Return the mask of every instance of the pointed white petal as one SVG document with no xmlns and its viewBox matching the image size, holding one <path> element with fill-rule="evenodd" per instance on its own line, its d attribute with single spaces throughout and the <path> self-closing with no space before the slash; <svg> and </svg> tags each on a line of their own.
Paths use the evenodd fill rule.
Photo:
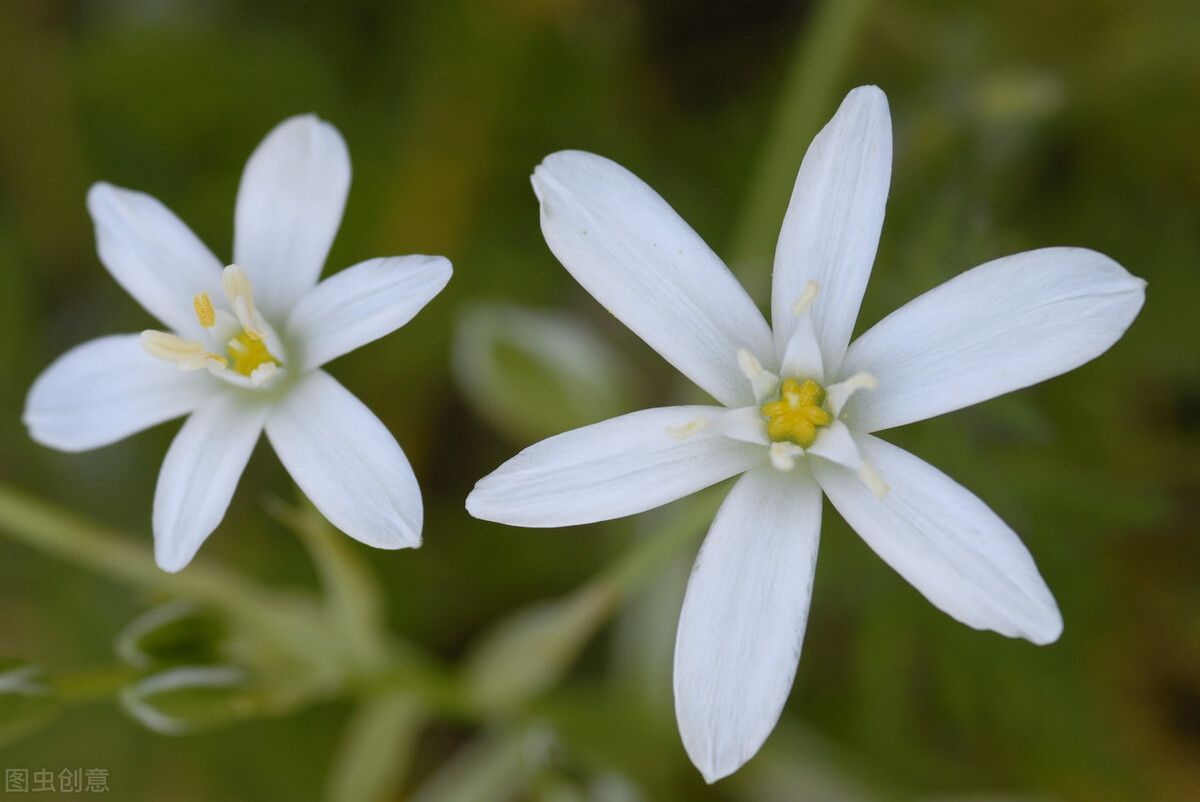
<svg viewBox="0 0 1200 802">
<path fill-rule="evenodd" d="M 777 368 L 770 330 L 752 300 L 718 257 L 657 193 L 626 169 L 603 157 L 578 151 L 565 151 L 549 155 L 535 171 L 532 182 L 541 205 L 541 227 L 551 251 L 589 293 L 668 361 L 716 399 L 731 407 L 754 401 L 737 361 L 738 349 L 747 348 L 771 371 Z"/>
<path fill-rule="evenodd" d="M 152 515 L 156 561 L 163 570 L 175 572 L 185 567 L 223 518 L 238 482 L 262 430 L 268 405 L 248 401 L 245 393 L 228 391 L 199 406 L 185 422 L 170 446 L 158 477 Z"/>
<path fill-rule="evenodd" d="M 777 245 L 773 274 L 772 317 L 778 351 L 782 354 L 798 321 L 790 309 L 810 280 L 817 282 L 819 292 L 810 311 L 821 346 L 826 374 L 836 376 L 858 313 L 874 259 L 882 226 L 891 171 L 892 151 L 891 121 L 886 96 L 877 86 L 862 86 L 850 92 L 835 115 L 814 140 L 803 159 Z"/>
<path fill-rule="evenodd" d="M 876 497 L 853 472 L 821 460 L 812 460 L 812 471 L 837 510 L 874 551 L 939 609 L 969 626 L 1045 644 L 1056 640 L 1062 632 L 1062 619 L 1054 599 L 1031 556 L 1016 534 L 980 499 L 929 464 L 907 452 L 870 435 L 856 436 L 862 458 L 877 469 L 891 489 L 883 500 Z"/>
<path fill-rule="evenodd" d="M 613 519 L 661 506 L 762 463 L 766 456 L 763 447 L 727 438 L 709 424 L 726 410 L 709 406 L 679 406 L 639 411 L 557 435 L 525 449 L 478 482 L 465 503 L 469 513 L 478 518 L 519 526 L 544 527 L 566 526 Z"/>
<path fill-rule="evenodd" d="M 190 412 L 219 389 L 219 382 L 206 372 L 187 372 L 150 356 L 141 348 L 138 335 L 113 335 L 92 340 L 67 351 L 38 376 L 28 392 L 23 419 L 34 441 L 64 451 L 82 451 L 116 442 L 134 433 Z"/>
<path fill-rule="evenodd" d="M 842 376 L 865 369 L 877 379 L 877 390 L 857 393 L 846 404 L 846 414 L 857 430 L 877 431 L 955 410 L 1056 376 L 1099 356 L 1120 338 L 1143 305 L 1145 283 L 1101 253 L 1079 248 L 1047 248 L 999 258 L 961 274 L 899 308 L 855 341 L 847 352 Z"/>
<path fill-rule="evenodd" d="M 683 743 L 692 761 L 710 783 L 737 770 L 756 753 L 775 726 L 790 690 L 800 656 L 811 597 L 821 518 L 821 491 L 806 470 L 783 474 L 768 466 L 749 472 L 737 482 L 717 514 L 693 568 L 680 616 L 675 652 L 674 683 L 676 714 Z"/>
<path fill-rule="evenodd" d="M 452 271 L 449 261 L 441 256 L 414 255 L 373 259 L 345 269 L 323 281 L 303 295 L 289 313 L 286 325 L 294 351 L 289 355 L 301 371 L 312 370 L 339 356 L 389 333 L 406 323 L 447 284 Z"/>
<path fill-rule="evenodd" d="M 311 114 L 289 118 L 274 128 L 250 156 L 241 180 L 235 212 L 234 261 L 244 269 L 253 282 L 256 302 L 271 319 L 279 320 L 296 300 L 315 285 L 341 221 L 352 172 L 347 148 L 337 129 Z"/>
<path fill-rule="evenodd" d="M 94 222 L 99 257 L 116 281 L 149 312 L 169 328 L 191 339 L 199 338 L 201 329 L 193 308 L 193 297 L 203 292 L 219 293 L 222 264 L 177 216 L 151 196 L 98 182 L 88 191 L 87 206 Z"/>
<path fill-rule="evenodd" d="M 301 378 L 270 414 L 266 422 L 266 433 L 279 458 L 303 492 L 333 525 L 355 539 L 377 548 L 393 549 L 420 546 L 423 514 L 420 490 L 408 460 L 390 432 L 366 406 L 328 374 L 319 369 Z"/>
</svg>

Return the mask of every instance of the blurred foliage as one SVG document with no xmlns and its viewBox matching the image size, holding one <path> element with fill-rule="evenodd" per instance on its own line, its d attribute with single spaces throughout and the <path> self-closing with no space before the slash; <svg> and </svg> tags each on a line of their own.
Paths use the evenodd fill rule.
<svg viewBox="0 0 1200 802">
<path fill-rule="evenodd" d="M 670 570 L 630 603 L 642 632 L 627 617 L 589 643 L 562 685 L 532 701 L 521 717 L 415 725 L 403 703 L 382 701 L 378 721 L 339 702 L 175 739 L 149 733 L 108 702 L 44 716 L 41 696 L 0 688 L 0 702 L 20 706 L 42 729 L 0 751 L 3 767 L 107 767 L 113 799 L 318 800 L 343 731 L 410 733 L 415 799 L 719 800 L 977 798 L 1112 800 L 1200 800 L 1200 387 L 1200 58 L 1200 10 L 1193 0 L 1012 0 L 1003 4 L 875 0 L 846 31 L 847 57 L 832 66 L 802 135 L 771 141 L 772 131 L 791 130 L 777 99 L 805 91 L 803 36 L 836 2 L 633 0 L 448 0 L 438 3 L 301 0 L 4 0 L 0 15 L 0 480 L 140 538 L 150 553 L 149 512 L 156 473 L 176 423 L 84 455 L 59 454 L 31 443 L 19 421 L 25 392 L 35 375 L 66 348 L 100 334 L 142 330 L 149 320 L 99 266 L 83 195 L 96 179 L 148 192 L 174 209 L 221 258 L 229 258 L 236 182 L 249 151 L 283 117 L 310 110 L 335 123 L 348 141 L 356 175 L 326 273 L 375 255 L 444 253 L 456 266 L 451 285 L 404 329 L 334 362 L 332 371 L 385 421 L 413 462 L 426 502 L 426 544 L 416 552 L 376 552 L 346 541 L 383 578 L 390 628 L 453 664 L 509 614 L 570 594 L 663 518 L 655 515 L 567 532 L 515 530 L 471 520 L 461 505 L 473 482 L 534 438 L 529 417 L 501 433 L 450 374 L 456 321 L 483 302 L 560 311 L 628 359 L 638 407 L 676 399 L 673 370 L 596 305 L 555 262 L 542 241 L 528 175 L 547 153 L 572 146 L 613 157 L 658 190 L 741 274 L 762 302 L 776 227 L 742 215 L 764 170 L 789 156 L 778 217 L 807 142 L 849 87 L 876 82 L 888 92 L 896 134 L 895 169 L 883 239 L 858 331 L 922 291 L 988 258 L 1043 245 L 1084 245 L 1107 253 L 1149 282 L 1147 305 L 1125 338 L 1099 360 L 1043 386 L 887 434 L 974 490 L 1021 533 L 1058 598 L 1067 626 L 1061 642 L 1041 648 L 964 628 L 932 608 L 828 511 L 803 659 L 785 718 L 760 755 L 732 778 L 707 788 L 682 752 L 669 703 L 669 660 L 682 583 Z M 97 578 L 0 537 L 0 655 L 67 673 L 110 664 L 128 622 L 165 600 Z M 254 455 L 226 519 L 201 552 L 273 585 L 311 588 L 318 582 L 294 534 L 263 508 L 293 491 L 277 460 L 264 448 Z"/>
</svg>

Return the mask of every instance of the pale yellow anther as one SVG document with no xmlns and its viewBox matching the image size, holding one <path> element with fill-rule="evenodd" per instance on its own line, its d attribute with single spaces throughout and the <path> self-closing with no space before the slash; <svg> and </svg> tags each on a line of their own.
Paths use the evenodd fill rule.
<svg viewBox="0 0 1200 802">
<path fill-rule="evenodd" d="M 208 351 L 204 345 L 197 341 L 184 339 L 169 333 L 152 330 L 146 330 L 140 334 L 140 343 L 145 351 L 156 358 L 175 363 L 182 370 L 197 370 L 208 367 L 224 368 L 227 364 L 227 360 L 219 355 Z"/>
<path fill-rule="evenodd" d="M 252 387 L 260 387 L 277 371 L 278 367 L 277 363 L 273 362 L 264 362 L 252 370 L 248 377 Z"/>
<path fill-rule="evenodd" d="M 761 375 L 764 371 L 758 359 L 748 350 L 744 348 L 738 350 L 737 355 L 738 364 L 740 369 L 746 377 L 752 382 Z"/>
<path fill-rule="evenodd" d="M 816 298 L 819 290 L 819 284 L 814 280 L 809 280 L 804 289 L 793 304 L 792 309 L 793 315 L 798 317 L 806 312 Z"/>
<path fill-rule="evenodd" d="M 805 453 L 802 448 L 792 442 L 773 442 L 768 451 L 769 459 L 773 467 L 779 471 L 786 472 L 793 470 L 795 466 L 795 458 Z"/>
<path fill-rule="evenodd" d="M 875 390 L 879 384 L 873 375 L 865 371 L 861 371 L 851 376 L 843 381 L 828 388 L 828 403 L 834 417 L 840 415 L 845 404 L 854 393 L 859 390 Z"/>
<path fill-rule="evenodd" d="M 682 426 L 676 427 L 667 427 L 666 432 L 672 437 L 679 440 L 685 440 L 691 437 L 706 427 L 709 421 L 708 417 L 702 416 Z"/>
<path fill-rule="evenodd" d="M 816 382 L 808 379 L 801 383 L 794 378 L 788 378 L 783 381 L 779 400 L 761 406 L 761 412 L 767 419 L 767 432 L 769 439 L 775 442 L 790 442 L 802 448 L 808 448 L 816 438 L 817 428 L 827 426 L 833 422 L 833 416 L 822 407 L 825 400 L 825 390 Z"/>
<path fill-rule="evenodd" d="M 268 330 L 264 320 L 255 308 L 252 285 L 248 276 L 240 266 L 233 264 L 225 268 L 222 275 L 222 285 L 234 312 L 245 331 L 252 339 L 260 340 L 268 337 Z"/>
<path fill-rule="evenodd" d="M 779 379 L 776 375 L 764 369 L 756 356 L 747 349 L 743 348 L 738 350 L 737 355 L 738 364 L 741 371 L 751 383 L 752 390 L 756 399 L 760 401 L 766 397 L 772 395 L 778 386 Z"/>
<path fill-rule="evenodd" d="M 203 292 L 193 297 L 194 310 L 200 323 L 203 328 L 210 328 L 214 326 L 216 319 L 215 311 L 207 292 Z"/>
</svg>

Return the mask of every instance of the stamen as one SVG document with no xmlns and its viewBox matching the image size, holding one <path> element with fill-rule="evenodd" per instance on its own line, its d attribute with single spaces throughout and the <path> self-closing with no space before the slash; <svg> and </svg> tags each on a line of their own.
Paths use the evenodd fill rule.
<svg viewBox="0 0 1200 802">
<path fill-rule="evenodd" d="M 223 288 L 239 321 L 247 334 L 257 341 L 266 338 L 269 332 L 265 322 L 254 306 L 253 290 L 249 277 L 241 267 L 235 264 L 225 268 L 222 275 Z"/>
<path fill-rule="evenodd" d="M 710 424 L 712 430 L 724 437 L 734 440 L 765 446 L 769 446 L 771 442 L 767 436 L 766 423 L 758 407 L 754 406 L 748 406 L 739 408 L 724 410 Z"/>
<path fill-rule="evenodd" d="M 195 312 L 200 323 L 203 328 L 209 328 L 213 327 L 216 321 L 216 314 L 210 298 L 206 291 L 194 296 L 193 303 Z"/>
<path fill-rule="evenodd" d="M 744 348 L 738 350 L 737 356 L 739 367 L 745 376 L 752 382 L 761 375 L 764 371 L 759 361 L 751 352 Z"/>
<path fill-rule="evenodd" d="M 793 314 L 798 318 L 785 346 L 782 361 L 782 375 L 803 376 L 818 382 L 824 382 L 824 370 L 823 357 L 812 317 L 808 312 L 818 293 L 818 283 L 810 280 L 792 307 Z"/>
<path fill-rule="evenodd" d="M 186 340 L 175 335 L 153 330 L 146 330 L 140 334 L 140 343 L 145 351 L 156 358 L 175 363 L 182 370 L 197 370 L 208 367 L 223 368 L 227 365 L 227 360 L 216 354 L 208 351 L 202 343 L 192 340 Z"/>
<path fill-rule="evenodd" d="M 869 390 L 876 390 L 878 383 L 874 376 L 868 372 L 862 371 L 835 385 L 829 386 L 827 392 L 828 402 L 832 413 L 835 417 L 840 415 L 843 408 L 853 393 L 860 389 Z"/>
<path fill-rule="evenodd" d="M 270 377 L 274 375 L 278 367 L 276 362 L 265 362 L 252 370 L 249 376 L 249 380 L 252 387 L 261 387 Z"/>
<path fill-rule="evenodd" d="M 805 451 L 799 446 L 790 442 L 773 442 L 768 451 L 770 462 L 775 469 L 784 472 L 792 471 L 795 466 L 795 457 L 802 455 Z"/>
<path fill-rule="evenodd" d="M 809 280 L 804 289 L 793 304 L 792 309 L 792 313 L 797 317 L 805 313 L 811 305 L 817 296 L 819 289 L 818 283 L 814 280 Z"/>
<path fill-rule="evenodd" d="M 774 394 L 779 384 L 779 378 L 774 374 L 764 369 L 755 355 L 743 347 L 737 351 L 737 356 L 739 367 L 751 384 L 757 403 L 761 403 L 764 399 Z"/>
<path fill-rule="evenodd" d="M 857 474 L 858 478 L 869 488 L 878 499 L 882 499 L 886 497 L 890 491 L 890 487 L 883 478 L 881 474 L 869 464 L 863 461 L 862 466 Z"/>
<path fill-rule="evenodd" d="M 706 427 L 709 421 L 708 417 L 702 416 L 682 426 L 676 427 L 667 427 L 666 432 L 672 437 L 679 440 L 685 440 L 689 438 Z"/>
</svg>

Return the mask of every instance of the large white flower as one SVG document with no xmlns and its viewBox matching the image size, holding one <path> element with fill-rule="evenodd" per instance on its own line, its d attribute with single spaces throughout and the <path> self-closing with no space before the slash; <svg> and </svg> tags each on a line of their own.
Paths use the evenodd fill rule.
<svg viewBox="0 0 1200 802">
<path fill-rule="evenodd" d="M 170 210 L 148 195 L 98 183 L 88 192 L 88 207 L 95 224 L 100 259 L 120 285 L 171 331 L 101 337 L 69 350 L 39 376 L 28 393 L 24 418 L 34 440 L 64 451 L 81 451 L 105 445 L 157 424 L 190 413 L 168 451 L 158 478 L 152 516 L 157 563 L 168 572 L 183 569 L 222 518 L 262 430 L 298 485 L 333 524 L 361 542 L 384 549 L 419 546 L 423 512 L 417 479 L 399 445 L 379 419 L 320 366 L 405 324 L 446 285 L 452 270 L 446 258 L 416 255 L 368 260 L 316 283 L 342 217 L 351 171 L 346 145 L 335 127 L 310 115 L 288 119 L 273 129 L 250 157 L 241 180 L 235 212 L 234 264 L 226 268 Z"/>
<path fill-rule="evenodd" d="M 803 159 L 778 244 L 773 275 L 772 327 L 718 257 L 654 191 L 618 164 L 585 152 L 560 152 L 547 158 L 532 176 L 546 242 L 565 267 L 602 305 L 723 406 L 680 406 L 640 411 L 552 437 L 521 452 L 477 484 L 466 505 L 476 517 L 517 525 L 551 527 L 607 520 L 656 507 L 741 473 L 716 516 L 691 573 L 678 627 L 674 674 L 677 721 L 687 753 L 709 782 L 732 773 L 756 753 L 780 715 L 798 664 L 812 590 L 823 493 L 872 549 L 939 608 L 965 624 L 1044 644 L 1058 638 L 1062 618 L 1028 551 L 1010 528 L 978 498 L 930 465 L 870 433 L 953 410 L 1053 377 L 1098 356 L 1120 338 L 1143 304 L 1145 283 L 1102 254 L 1080 248 L 1050 248 L 1004 257 L 968 271 L 901 307 L 847 347 L 876 251 L 890 178 L 892 143 L 887 99 L 876 86 L 853 90 Z"/>
</svg>

